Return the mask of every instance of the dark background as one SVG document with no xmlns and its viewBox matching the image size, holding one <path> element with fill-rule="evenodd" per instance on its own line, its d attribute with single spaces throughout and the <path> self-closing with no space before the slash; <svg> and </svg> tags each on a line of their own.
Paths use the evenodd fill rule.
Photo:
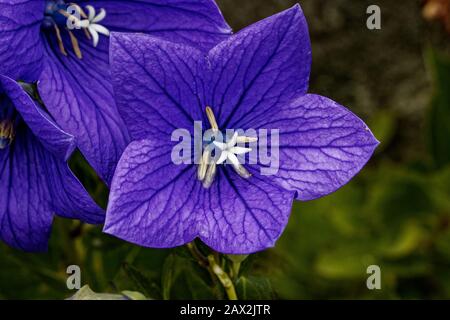
<svg viewBox="0 0 450 320">
<path fill-rule="evenodd" d="M 333 195 L 307 203 L 296 203 L 287 229 L 274 248 L 250 257 L 243 263 L 241 276 L 236 284 L 240 298 L 277 298 L 286 299 L 347 298 L 370 299 L 450 298 L 450 124 L 450 64 L 447 59 L 449 36 L 442 23 L 425 21 L 422 16 L 422 2 L 414 0 L 395 1 L 391 0 L 302 0 L 301 4 L 309 24 L 313 51 L 313 63 L 310 92 L 325 95 L 346 106 L 368 123 L 381 144 L 371 161 L 353 181 Z M 145 249 L 130 245 L 101 233 L 101 228 L 84 225 L 77 222 L 57 219 L 53 232 L 49 252 L 45 254 L 24 254 L 0 244 L 0 298 L 63 298 L 74 294 L 65 287 L 67 265 L 76 264 L 82 267 L 82 282 L 98 292 L 118 293 L 124 290 L 139 291 L 152 298 L 221 298 L 223 294 L 212 287 L 209 279 L 183 248 L 168 250 Z M 235 31 L 293 5 L 298 1 L 278 0 L 218 0 L 226 18 Z M 373 31 L 366 29 L 366 9 L 371 3 L 380 6 L 382 15 L 382 29 Z M 370 290 L 366 288 L 367 267 L 374 264 L 381 268 L 382 290 Z M 105 200 L 105 191 L 93 176 L 85 183 L 100 202 Z M 72 164 L 76 170 L 88 170 L 77 156 Z"/>
</svg>

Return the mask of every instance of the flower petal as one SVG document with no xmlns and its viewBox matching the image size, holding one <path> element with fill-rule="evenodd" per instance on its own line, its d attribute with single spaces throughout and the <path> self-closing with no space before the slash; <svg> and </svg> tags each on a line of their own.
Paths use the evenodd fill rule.
<svg viewBox="0 0 450 320">
<path fill-rule="evenodd" d="M 129 139 L 127 130 L 117 110 L 113 97 L 108 58 L 108 44 L 105 40 L 101 40 L 97 48 L 93 48 L 87 39 L 79 40 L 80 48 L 84 58 L 79 59 L 69 51 L 67 57 L 62 56 L 54 39 L 49 37 L 50 44 L 46 44 L 46 52 L 45 67 L 38 85 L 39 92 L 47 108 L 57 123 L 64 130 L 77 138 L 77 144 L 83 154 L 100 176 L 104 179 L 106 183 L 110 183 L 117 162 Z M 65 44 L 67 49 L 71 47 L 70 41 L 66 40 Z"/>
<path fill-rule="evenodd" d="M 311 61 L 311 48 L 306 20 L 298 4 L 292 8 L 261 21 L 228 38 L 210 51 L 208 55 L 211 67 L 210 79 L 206 82 L 210 85 L 207 101 L 214 111 L 220 128 L 239 128 L 246 125 L 246 119 L 255 112 L 264 112 L 288 102 L 294 97 L 307 92 Z"/>
<path fill-rule="evenodd" d="M 0 199 L 0 238 L 11 246 L 28 251 L 42 251 L 46 250 L 53 214 L 50 207 L 48 186 L 46 182 L 45 167 L 50 164 L 45 163 L 41 157 L 46 151 L 28 130 L 17 133 L 13 143 L 7 150 L 0 150 L 0 157 L 2 161 L 0 165 L 0 191 L 2 195 Z"/>
<path fill-rule="evenodd" d="M 268 179 L 257 174 L 251 179 L 243 179 L 233 172 L 222 170 L 210 189 L 205 189 L 196 178 L 196 168 L 192 166 L 175 166 L 170 159 L 171 147 L 161 142 L 157 143 L 147 140 L 133 141 L 127 148 L 117 167 L 117 172 L 113 181 L 104 232 L 136 244 L 148 247 L 174 247 L 191 241 L 197 236 L 214 249 L 224 253 L 247 254 L 272 246 L 286 225 L 295 193 L 286 190 L 273 183 Z"/>
<path fill-rule="evenodd" d="M 203 120 L 202 107 L 196 95 L 198 90 L 196 77 L 199 66 L 199 61 L 204 61 L 204 54 L 191 47 L 164 41 L 147 35 L 113 33 L 111 40 L 111 57 L 114 91 L 118 108 L 128 128 L 133 139 L 143 139 L 152 137 L 155 141 L 162 138 L 168 141 L 173 130 L 180 128 L 192 129 L 194 125 L 194 120 Z"/>
<path fill-rule="evenodd" d="M 48 200 L 51 204 L 51 209 L 61 216 L 81 220 L 88 223 L 102 223 L 104 220 L 104 211 L 96 205 L 82 185 L 70 170 L 66 162 L 71 155 L 75 147 L 74 138 L 60 129 L 49 117 L 28 95 L 16 82 L 4 76 L 0 76 L 0 90 L 6 94 L 11 103 L 20 114 L 27 127 L 28 141 L 32 141 L 36 146 L 36 150 L 39 149 L 39 156 L 34 163 L 36 166 L 38 162 L 44 167 L 45 174 L 42 178 L 41 184 L 48 184 Z M 13 156 L 20 157 L 24 156 L 23 152 L 16 150 Z M 28 150 L 32 147 L 28 146 L 24 150 Z M 18 127 L 19 132 L 24 129 Z"/>
<path fill-rule="evenodd" d="M 250 254 L 273 246 L 275 242 L 279 237 L 287 224 L 291 210 L 294 192 L 290 192 L 273 183 L 266 177 L 261 176 L 256 171 L 250 179 L 244 179 L 231 170 L 222 167 L 210 189 L 204 189 L 202 194 L 203 204 L 198 211 L 200 215 L 198 221 L 200 225 L 199 236 L 209 246 L 220 252 L 230 254 Z"/>
<path fill-rule="evenodd" d="M 165 141 L 158 142 L 147 140 L 133 141 L 127 148 L 118 164 L 116 173 L 112 184 L 104 231 L 127 241 L 144 246 L 161 248 L 177 246 L 193 240 L 196 235 L 196 208 L 198 201 L 197 195 L 202 187 L 196 178 L 196 168 L 190 165 L 175 166 L 171 159 L 171 146 Z"/>
<path fill-rule="evenodd" d="M 71 219 L 76 219 L 91 224 L 100 224 L 104 223 L 105 217 L 105 211 L 96 204 L 85 189 L 81 183 L 71 171 L 67 164 L 47 154 L 47 161 L 41 166 L 46 166 L 47 176 L 51 198 L 51 209 L 59 216 Z"/>
<path fill-rule="evenodd" d="M 231 30 L 225 21 L 219 9 L 213 0 L 123 0 L 119 1 L 105 0 L 84 0 L 76 2 L 82 6 L 92 4 L 97 10 L 103 7 L 106 11 L 106 18 L 100 23 L 112 31 L 125 32 L 142 32 L 151 34 L 171 41 L 189 44 L 206 50 L 209 49 L 222 40 L 231 33 Z"/>
<path fill-rule="evenodd" d="M 64 217 L 80 219 L 90 223 L 101 223 L 104 217 L 102 210 L 94 203 L 78 181 L 70 171 L 65 162 L 58 159 L 49 152 L 45 148 L 29 129 L 24 128 L 17 133 L 12 145 L 7 150 L 0 150 L 0 194 L 0 238 L 11 246 L 27 251 L 46 251 L 54 211 Z"/>
<path fill-rule="evenodd" d="M 61 130 L 40 107 L 38 107 L 28 94 L 24 91 L 18 83 L 7 77 L 0 75 L 0 86 L 12 102 L 14 106 L 21 115 L 24 120 L 34 133 L 48 150 L 60 159 L 67 161 L 76 147 L 74 137 Z"/>
<path fill-rule="evenodd" d="M 41 24 L 44 16 L 45 0 L 2 0 L 0 3 L 0 74 L 6 75 L 18 80 L 19 79 L 31 82 L 36 81 L 42 68 L 43 47 L 40 36 Z"/>
<path fill-rule="evenodd" d="M 316 95 L 305 95 L 284 106 L 273 110 L 269 113 L 256 115 L 250 122 L 255 128 L 274 129 L 279 129 L 279 144 L 269 144 L 269 148 L 279 146 L 279 169 L 277 173 L 270 177 L 287 189 L 296 191 L 300 200 L 310 200 L 321 197 L 335 191 L 344 185 L 354 176 L 358 173 L 370 158 L 379 143 L 364 122 L 344 107 L 327 98 Z"/>
</svg>

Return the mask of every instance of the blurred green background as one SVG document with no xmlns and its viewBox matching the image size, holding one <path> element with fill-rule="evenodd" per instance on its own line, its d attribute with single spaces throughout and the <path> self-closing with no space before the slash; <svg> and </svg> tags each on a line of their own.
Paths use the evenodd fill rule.
<svg viewBox="0 0 450 320">
<path fill-rule="evenodd" d="M 313 52 L 313 64 L 310 91 L 327 96 L 345 105 L 367 122 L 381 143 L 372 160 L 353 181 L 331 196 L 307 203 L 296 203 L 287 228 L 275 248 L 253 255 L 244 261 L 235 283 L 240 298 L 319 299 L 425 299 L 450 298 L 450 61 L 448 57 L 450 36 L 440 21 L 430 22 L 423 20 L 421 0 L 394 1 L 390 0 L 301 0 L 301 4 L 309 23 Z M 145 249 L 130 245 L 101 233 L 101 228 L 56 218 L 48 254 L 25 254 L 0 244 L 0 298 L 61 299 L 75 294 L 66 288 L 66 266 L 73 264 L 81 265 L 83 282 L 98 292 L 118 293 L 124 290 L 139 291 L 151 298 L 179 299 L 188 298 L 224 298 L 224 292 L 196 262 L 186 248 L 163 250 Z M 230 24 L 236 31 L 254 22 L 292 6 L 298 1 L 280 0 L 218 0 L 219 5 Z M 74 170 L 88 177 L 82 180 L 99 201 L 104 203 L 107 192 L 77 154 L 72 163 Z M 380 5 L 382 15 L 382 30 L 371 31 L 366 28 L 366 8 L 371 4 Z M 366 286 L 366 268 L 373 264 L 381 266 L 382 290 L 369 290 Z"/>
</svg>

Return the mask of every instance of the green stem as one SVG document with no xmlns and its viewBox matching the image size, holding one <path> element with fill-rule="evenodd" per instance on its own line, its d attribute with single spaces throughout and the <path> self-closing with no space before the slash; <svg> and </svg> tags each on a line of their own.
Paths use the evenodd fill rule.
<svg viewBox="0 0 450 320">
<path fill-rule="evenodd" d="M 249 256 L 247 255 L 227 255 L 228 260 L 231 262 L 230 269 L 230 273 L 233 279 L 234 280 L 236 280 L 238 278 L 241 265 L 241 263 Z"/>
<path fill-rule="evenodd" d="M 207 268 L 208 268 L 208 261 L 205 257 L 198 249 L 194 242 L 192 242 L 187 244 L 187 247 L 191 253 L 194 258 L 196 259 L 200 266 Z"/>
<path fill-rule="evenodd" d="M 234 279 L 238 279 L 236 278 L 238 277 L 241 264 L 242 263 L 238 262 L 232 261 L 231 264 L 231 270 L 232 276 Z"/>
<path fill-rule="evenodd" d="M 187 243 L 187 247 L 191 253 L 191 254 L 196 260 L 199 265 L 207 270 L 210 276 L 213 283 L 214 288 L 218 288 L 221 284 L 219 282 L 217 278 L 209 266 L 209 264 L 208 260 L 199 250 L 195 244 L 195 242 Z M 223 298 L 222 293 L 221 291 L 217 290 L 217 294 L 220 300 Z"/>
<path fill-rule="evenodd" d="M 219 264 L 217 264 L 216 260 L 213 254 L 212 254 L 208 256 L 209 266 L 214 274 L 215 274 L 221 283 L 224 288 L 229 300 L 238 300 L 234 285 L 228 274 L 223 270 Z"/>
</svg>

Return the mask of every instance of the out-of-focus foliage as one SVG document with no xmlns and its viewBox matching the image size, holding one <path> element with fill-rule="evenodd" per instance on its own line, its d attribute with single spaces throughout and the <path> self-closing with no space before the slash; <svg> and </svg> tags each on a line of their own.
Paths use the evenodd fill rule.
<svg viewBox="0 0 450 320">
<path fill-rule="evenodd" d="M 332 0 L 302 0 L 302 5 L 310 25 L 314 56 L 311 91 L 329 96 L 347 106 L 367 121 L 381 143 L 374 158 L 353 181 L 334 194 L 312 202 L 295 204 L 287 229 L 274 248 L 251 256 L 242 261 L 219 256 L 219 265 L 231 274 L 240 299 L 302 298 L 376 298 L 450 298 L 450 89 L 449 36 L 441 25 L 430 25 L 422 20 L 420 1 L 376 1 L 382 10 L 382 30 L 370 31 L 365 28 L 366 8 L 372 1 Z M 66 268 L 74 263 L 82 269 L 82 284 L 88 284 L 93 291 L 114 294 L 121 298 L 181 299 L 226 298 L 226 293 L 214 275 L 197 261 L 186 247 L 167 250 L 143 249 L 102 234 L 101 228 L 56 218 L 48 254 L 26 254 L 0 244 L 0 298 L 67 298 L 76 294 L 66 288 Z M 295 0 L 220 0 L 219 4 L 231 25 L 237 29 L 293 5 Z M 100 204 L 106 205 L 107 190 L 78 154 L 71 165 Z M 381 269 L 381 290 L 369 290 L 366 286 L 368 265 L 378 265 Z M 201 243 L 197 243 L 198 250 L 206 255 L 210 253 Z M 231 272 L 241 262 L 239 274 Z"/>
<path fill-rule="evenodd" d="M 429 142 L 431 147 L 431 151 L 435 165 L 438 169 L 450 164 L 450 148 L 449 144 L 450 130 L 450 105 L 450 57 L 445 57 L 438 55 L 431 50 L 428 53 L 428 58 L 434 81 L 435 92 L 429 114 L 430 119 L 429 124 L 430 138 Z"/>
</svg>

